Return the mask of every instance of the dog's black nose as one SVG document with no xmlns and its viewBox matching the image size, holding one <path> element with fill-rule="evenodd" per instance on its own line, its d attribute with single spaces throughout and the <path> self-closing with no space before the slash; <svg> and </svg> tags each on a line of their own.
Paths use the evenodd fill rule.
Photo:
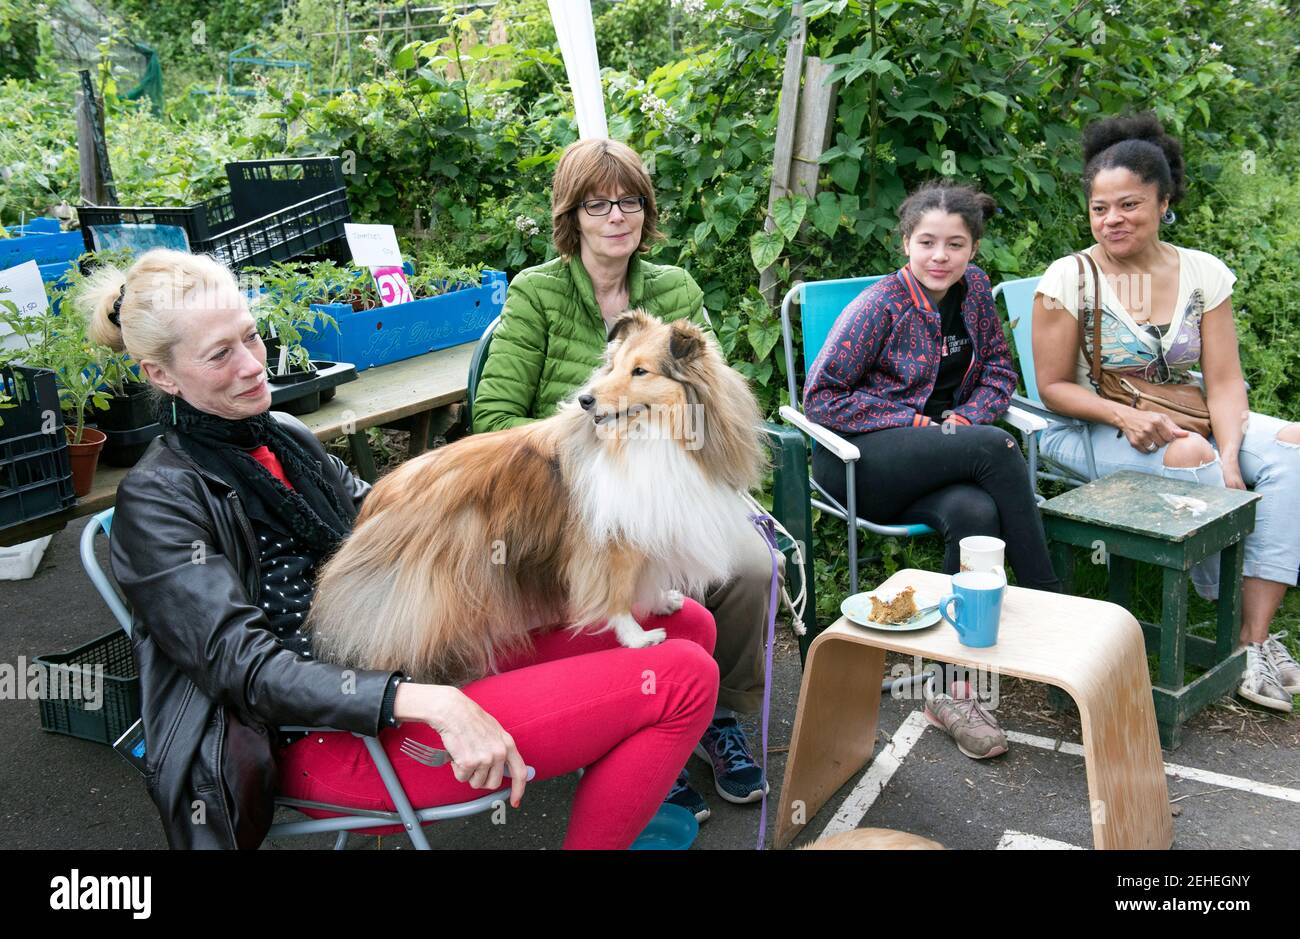
<svg viewBox="0 0 1300 939">
<path fill-rule="evenodd" d="M 589 394 L 586 394 L 579 396 L 578 401 L 581 407 L 585 410 L 590 410 L 594 406 L 595 400 L 594 396 Z"/>
</svg>

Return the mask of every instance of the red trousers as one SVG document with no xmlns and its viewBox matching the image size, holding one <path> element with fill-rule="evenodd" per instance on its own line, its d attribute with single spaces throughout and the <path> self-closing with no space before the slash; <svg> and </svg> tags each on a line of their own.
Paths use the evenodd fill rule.
<svg viewBox="0 0 1300 939">
<path fill-rule="evenodd" d="M 537 770 L 534 783 L 585 768 L 575 796 L 564 845 L 567 849 L 624 849 L 630 845 L 655 813 L 713 716 L 720 677 L 714 658 L 715 626 L 711 613 L 688 598 L 682 610 L 670 616 L 648 618 L 645 629 L 664 628 L 669 638 L 657 646 L 637 650 L 619 647 L 612 631 L 573 638 L 565 629 L 537 636 L 533 655 L 501 664 L 501 672 L 466 685 L 462 691 L 493 716 L 511 736 L 525 762 Z M 395 810 L 362 740 L 347 732 L 313 734 L 282 749 L 279 760 L 282 794 L 292 798 L 372 809 Z M 414 808 L 469 801 L 487 793 L 455 780 L 450 764 L 433 768 L 417 763 L 398 750 L 406 736 L 441 749 L 440 736 L 427 724 L 410 722 L 380 732 L 380 739 Z M 371 834 L 402 831 L 398 825 L 367 830 Z M 314 817 L 328 817 L 331 813 L 308 811 Z"/>
</svg>

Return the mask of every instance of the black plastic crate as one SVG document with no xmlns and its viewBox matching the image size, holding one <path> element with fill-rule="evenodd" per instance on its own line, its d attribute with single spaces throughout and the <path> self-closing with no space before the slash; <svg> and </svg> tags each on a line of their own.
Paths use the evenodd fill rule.
<svg viewBox="0 0 1300 939">
<path fill-rule="evenodd" d="M 233 214 L 229 194 L 196 206 L 175 209 L 144 207 L 83 207 L 78 210 L 82 221 L 83 239 L 89 251 L 93 248 L 92 227 L 98 224 L 171 224 L 186 228 L 192 253 L 209 253 L 234 270 L 252 266 L 260 266 L 321 251 L 322 247 L 345 238 L 344 224 L 352 220 L 345 189 L 337 188 L 250 220 L 236 218 Z"/>
<path fill-rule="evenodd" d="M 345 186 L 339 157 L 309 157 L 305 158 L 283 158 L 232 162 L 225 165 L 235 215 L 242 219 L 253 219 Z"/>
<path fill-rule="evenodd" d="M 230 194 L 226 193 L 187 207 L 158 207 L 82 206 L 77 208 L 84 244 L 87 251 L 94 251 L 92 228 L 98 225 L 141 224 L 173 225 L 183 228 L 186 232 L 192 251 L 201 252 L 199 245 L 207 242 L 217 233 L 235 227 L 238 223 Z"/>
<path fill-rule="evenodd" d="M 75 504 L 68 450 L 54 373 L 50 370 L 17 366 L 0 370 L 0 387 L 16 406 L 0 410 L 0 517 L 0 529 L 61 511 Z"/>
<path fill-rule="evenodd" d="M 34 661 L 46 670 L 46 691 L 39 703 L 41 726 L 44 730 L 111 745 L 140 718 L 140 684 L 130 638 L 120 628 L 68 652 L 35 657 Z M 100 706 L 93 711 L 86 706 L 95 702 L 86 700 L 87 684 L 86 670 L 93 672 L 95 666 L 103 666 Z M 81 697 L 69 695 L 53 696 L 55 691 L 81 691 Z M 73 673 L 82 671 L 82 676 L 78 676 L 79 686 L 73 682 Z"/>
<path fill-rule="evenodd" d="M 309 198 L 218 234 L 191 250 L 209 252 L 233 269 L 251 266 L 264 266 L 276 261 L 287 260 L 317 251 L 330 242 L 345 238 L 344 225 L 352 219 L 345 189 L 339 188 Z"/>
</svg>

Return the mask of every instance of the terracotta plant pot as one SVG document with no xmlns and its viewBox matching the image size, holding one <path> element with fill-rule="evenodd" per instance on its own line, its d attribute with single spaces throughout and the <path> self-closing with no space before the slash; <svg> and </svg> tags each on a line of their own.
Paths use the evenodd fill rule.
<svg viewBox="0 0 1300 939">
<path fill-rule="evenodd" d="M 82 431 L 82 443 L 72 443 L 74 433 L 71 428 L 67 428 L 69 443 L 69 454 L 75 494 L 80 498 L 89 494 L 93 486 L 99 455 L 107 436 L 102 432 L 94 428 L 87 427 Z"/>
</svg>

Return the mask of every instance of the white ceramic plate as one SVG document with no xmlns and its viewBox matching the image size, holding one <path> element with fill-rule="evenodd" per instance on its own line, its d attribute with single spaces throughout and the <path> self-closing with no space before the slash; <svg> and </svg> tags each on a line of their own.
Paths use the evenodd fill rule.
<svg viewBox="0 0 1300 939">
<path fill-rule="evenodd" d="M 896 596 L 898 591 L 887 592 L 876 590 L 853 595 L 845 599 L 841 605 L 841 613 L 856 625 L 883 631 L 898 632 L 913 631 L 928 628 L 940 622 L 942 618 L 937 608 L 900 623 L 885 624 L 872 621 L 869 617 L 871 610 L 871 597 L 875 596 L 883 602 L 889 602 Z M 914 593 L 914 601 L 919 609 L 936 604 L 939 599 L 938 595 L 929 595 L 919 590 Z"/>
</svg>

